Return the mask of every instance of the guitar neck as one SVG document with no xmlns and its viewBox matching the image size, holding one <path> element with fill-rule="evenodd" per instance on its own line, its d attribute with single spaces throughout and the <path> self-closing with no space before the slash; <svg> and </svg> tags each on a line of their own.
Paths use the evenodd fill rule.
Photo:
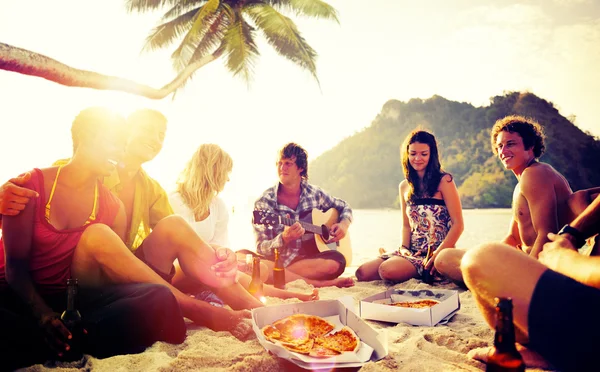
<svg viewBox="0 0 600 372">
<path fill-rule="evenodd" d="M 287 226 L 290 226 L 297 222 L 299 222 L 304 229 L 308 232 L 321 235 L 323 234 L 323 230 L 321 226 L 317 226 L 303 221 L 296 221 L 296 220 L 284 217 L 281 217 L 281 223 Z"/>
</svg>

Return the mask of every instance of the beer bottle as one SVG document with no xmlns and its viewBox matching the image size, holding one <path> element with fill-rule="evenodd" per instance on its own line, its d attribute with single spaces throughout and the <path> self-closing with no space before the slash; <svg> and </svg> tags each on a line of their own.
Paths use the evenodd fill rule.
<svg viewBox="0 0 600 372">
<path fill-rule="evenodd" d="M 274 249 L 275 256 L 275 260 L 273 270 L 273 282 L 275 287 L 281 289 L 285 289 L 285 270 L 280 256 L 279 249 Z"/>
<path fill-rule="evenodd" d="M 512 312 L 512 298 L 496 298 L 496 329 L 494 345 L 489 351 L 487 361 L 486 372 L 506 371 L 515 372 L 525 372 L 525 364 L 520 354 L 517 350 L 515 344 L 515 335 Z"/>
<path fill-rule="evenodd" d="M 79 360 L 83 357 L 82 346 L 83 327 L 81 314 L 77 309 L 78 279 L 67 279 L 67 307 L 61 316 L 61 320 L 71 333 L 72 337 L 67 343 L 70 347 L 68 351 L 64 351 L 62 359 L 66 361 L 74 361 Z"/>
<path fill-rule="evenodd" d="M 427 284 L 432 284 L 434 278 L 432 274 L 431 276 L 430 270 L 423 268 L 422 279 L 423 282 Z M 424 264 L 428 263 L 431 258 L 432 254 L 431 246 L 429 245 L 428 247 L 427 254 L 424 260 L 423 261 Z"/>
<path fill-rule="evenodd" d="M 260 258 L 255 256 L 253 259 L 253 264 L 252 277 L 251 281 L 249 285 L 249 292 L 256 297 L 260 299 L 263 295 L 263 285 L 260 274 Z"/>
</svg>

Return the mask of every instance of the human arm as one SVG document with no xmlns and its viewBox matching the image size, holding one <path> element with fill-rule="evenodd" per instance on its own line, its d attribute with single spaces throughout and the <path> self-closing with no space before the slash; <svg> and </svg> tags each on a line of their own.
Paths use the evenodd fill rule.
<svg viewBox="0 0 600 372">
<path fill-rule="evenodd" d="M 322 209 L 327 210 L 334 207 L 339 213 L 338 222 L 333 224 L 330 229 L 330 236 L 331 234 L 330 242 L 336 242 L 344 238 L 348 230 L 353 218 L 351 209 L 348 203 L 341 199 L 332 196 L 320 189 L 316 189 L 318 194 L 317 198 L 320 202 Z"/>
<path fill-rule="evenodd" d="M 38 197 L 38 193 L 35 191 L 23 186 L 31 179 L 31 174 L 28 172 L 20 176 L 9 180 L 0 187 L 0 229 L 2 226 L 2 215 L 10 216 L 14 216 L 20 213 L 28 203 L 30 198 Z"/>
<path fill-rule="evenodd" d="M 514 247 L 517 248 L 521 245 L 521 242 L 519 233 L 518 229 L 518 225 L 516 221 L 513 216 L 509 224 L 509 230 L 508 234 L 502 241 L 502 243 L 504 243 Z"/>
<path fill-rule="evenodd" d="M 534 243 L 529 253 L 536 260 L 544 245 L 548 240 L 548 233 L 555 233 L 559 230 L 558 221 L 558 212 L 556 194 L 553 186 L 548 184 L 547 170 L 543 167 L 529 167 L 521 174 L 520 187 L 521 193 L 527 202 L 533 227 L 537 235 Z"/>
<path fill-rule="evenodd" d="M 439 188 L 449 213 L 452 224 L 445 238 L 444 239 L 427 262 L 425 268 L 433 270 L 433 264 L 436 257 L 443 249 L 455 247 L 458 240 L 464 229 L 464 224 L 462 212 L 462 207 L 457 188 L 451 176 L 447 174 L 441 179 Z"/>
<path fill-rule="evenodd" d="M 17 294 L 30 309 L 32 315 L 44 332 L 48 345 L 60 356 L 66 348 L 70 333 L 59 318 L 60 314 L 53 311 L 46 303 L 37 291 L 31 278 L 29 270 L 33 246 L 33 224 L 35 209 L 34 203 L 28 203 L 20 214 L 13 216 L 4 216 L 3 238 L 5 254 L 5 268 L 6 280 L 11 289 Z"/>
<path fill-rule="evenodd" d="M 400 253 L 405 256 L 411 256 L 413 253 L 409 250 L 411 243 L 411 233 L 410 220 L 407 213 L 406 197 L 409 187 L 408 182 L 405 180 L 400 183 L 399 188 L 399 198 L 401 207 L 402 217 L 401 243 L 401 247 L 399 249 Z"/>
<path fill-rule="evenodd" d="M 153 181 L 151 198 L 151 202 L 149 208 L 149 225 L 152 230 L 159 221 L 168 216 L 174 214 L 174 212 L 169 201 L 168 195 L 162 187 L 155 180 L 151 180 Z"/>
<path fill-rule="evenodd" d="M 600 225 L 600 195 L 598 195 L 587 208 L 572 221 L 569 225 L 578 231 L 583 238 L 588 238 L 599 232 L 598 228 Z M 575 244 L 577 238 L 568 233 L 560 235 L 570 240 L 572 244 Z"/>
<path fill-rule="evenodd" d="M 283 248 L 286 244 L 283 238 L 283 233 L 284 229 L 280 226 L 268 226 L 264 224 L 255 224 L 253 226 L 256 242 L 257 252 L 268 257 L 273 256 L 274 254 L 274 249 L 278 249 Z M 270 202 L 263 196 L 255 202 L 254 209 L 256 210 L 268 212 L 274 212 L 273 208 Z"/>
<path fill-rule="evenodd" d="M 558 235 L 551 233 L 548 236 L 549 242 L 544 245 L 542 251 L 539 255 L 539 261 L 545 265 L 550 269 L 576 280 L 586 285 L 600 289 L 600 256 L 586 256 L 579 254 L 569 239 L 562 235 Z"/>
</svg>

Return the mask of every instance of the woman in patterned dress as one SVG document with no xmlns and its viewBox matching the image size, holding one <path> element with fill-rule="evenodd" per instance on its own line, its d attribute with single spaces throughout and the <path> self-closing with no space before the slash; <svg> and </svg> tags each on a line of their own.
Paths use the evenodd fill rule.
<svg viewBox="0 0 600 372">
<path fill-rule="evenodd" d="M 441 250 L 454 247 L 463 230 L 462 208 L 457 189 L 452 176 L 441 169 L 436 139 L 431 133 L 421 130 L 415 130 L 406 137 L 401 149 L 403 171 L 406 178 L 399 184 L 399 196 L 403 215 L 402 238 L 401 246 L 392 253 L 381 252 L 379 257 L 360 266 L 356 272 L 356 276 L 359 281 L 377 280 L 381 279 L 397 282 L 403 282 L 412 278 L 417 278 L 438 277 L 433 264 L 437 256 Z"/>
</svg>

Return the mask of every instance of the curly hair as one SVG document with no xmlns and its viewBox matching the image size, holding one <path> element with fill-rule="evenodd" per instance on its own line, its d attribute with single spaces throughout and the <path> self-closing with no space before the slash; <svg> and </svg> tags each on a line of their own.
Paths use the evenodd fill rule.
<svg viewBox="0 0 600 372">
<path fill-rule="evenodd" d="M 496 121 L 491 131 L 491 143 L 494 155 L 499 155 L 496 146 L 496 141 L 499 134 L 502 131 L 519 134 L 523 140 L 523 143 L 526 150 L 533 149 L 533 153 L 536 159 L 540 157 L 545 152 L 545 137 L 542 126 L 531 118 L 515 115 L 510 115 Z"/>
<path fill-rule="evenodd" d="M 295 158 L 295 163 L 298 168 L 302 168 L 301 177 L 306 180 L 308 179 L 308 172 L 307 151 L 303 148 L 295 143 L 292 142 L 285 145 L 279 152 L 279 159 L 291 159 Z"/>
<path fill-rule="evenodd" d="M 436 139 L 432 133 L 422 130 L 417 129 L 412 131 L 406 138 L 400 148 L 401 154 L 401 161 L 405 177 L 410 187 L 408 195 L 408 201 L 413 201 L 419 197 L 433 197 L 439 188 L 439 184 L 443 176 L 449 173 L 442 171 L 439 157 L 439 153 Z M 414 143 L 420 143 L 428 145 L 430 150 L 430 158 L 422 181 L 424 185 L 421 185 L 421 181 L 416 171 L 409 162 L 409 146 Z"/>
<path fill-rule="evenodd" d="M 223 190 L 233 166 L 233 161 L 229 154 L 215 144 L 202 144 L 196 151 L 178 178 L 176 190 L 180 195 L 188 207 L 193 211 L 195 215 L 201 215 L 207 212 L 214 197 Z"/>
</svg>

